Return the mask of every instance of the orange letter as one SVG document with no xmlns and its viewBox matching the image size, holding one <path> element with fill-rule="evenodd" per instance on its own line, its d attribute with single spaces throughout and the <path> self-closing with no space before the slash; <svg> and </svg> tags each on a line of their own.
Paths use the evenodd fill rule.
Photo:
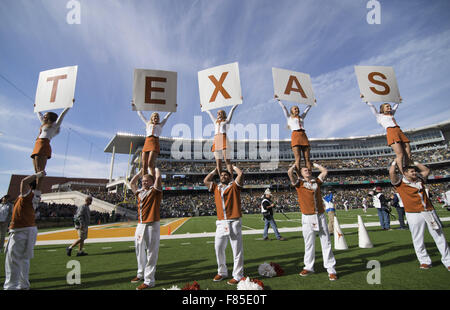
<svg viewBox="0 0 450 310">
<path fill-rule="evenodd" d="M 161 99 L 152 99 L 151 96 L 152 91 L 155 92 L 164 92 L 165 90 L 164 88 L 156 87 L 152 87 L 152 82 L 167 82 L 167 79 L 162 77 L 146 77 L 145 88 L 145 98 L 144 102 L 150 104 L 165 104 L 166 102 L 165 100 Z"/>
<path fill-rule="evenodd" d="M 60 76 L 56 76 L 47 78 L 47 82 L 52 81 L 53 81 L 52 91 L 51 95 L 50 102 L 55 102 L 58 85 L 58 83 L 60 79 L 66 79 L 67 77 L 67 75 L 58 75 Z"/>
<path fill-rule="evenodd" d="M 379 72 L 371 72 L 368 76 L 369 81 L 373 83 L 374 84 L 384 87 L 384 90 L 382 91 L 377 90 L 375 87 L 370 87 L 370 88 L 375 94 L 382 95 L 386 95 L 390 93 L 390 89 L 389 85 L 381 81 L 376 80 L 375 81 L 374 76 L 379 76 L 385 80 L 387 79 L 385 75 Z"/>
<path fill-rule="evenodd" d="M 230 99 L 231 97 L 228 93 L 223 87 L 222 85 L 225 79 L 228 74 L 228 72 L 223 72 L 221 76 L 219 81 L 215 80 L 217 79 L 212 75 L 208 76 L 209 78 L 215 86 L 216 87 L 209 101 L 210 102 L 216 101 L 215 100 L 219 90 L 225 99 Z"/>
<path fill-rule="evenodd" d="M 299 92 L 303 98 L 307 99 L 307 97 L 300 83 L 296 77 L 292 75 L 289 78 L 284 94 L 289 95 L 291 91 Z M 293 86 L 294 82 L 297 88 L 293 88 Z"/>
</svg>

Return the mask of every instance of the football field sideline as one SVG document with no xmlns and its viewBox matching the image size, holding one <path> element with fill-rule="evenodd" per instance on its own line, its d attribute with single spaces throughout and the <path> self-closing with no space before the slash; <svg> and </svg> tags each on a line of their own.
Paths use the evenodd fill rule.
<svg viewBox="0 0 450 310">
<path fill-rule="evenodd" d="M 93 226 L 89 228 L 89 235 L 85 242 L 86 244 L 93 243 L 122 242 L 130 242 L 134 241 L 134 235 L 136 223 L 118 223 L 99 225 Z M 215 232 L 190 233 L 178 234 L 172 234 L 177 230 L 191 218 L 183 218 L 170 221 L 161 226 L 160 240 L 181 239 L 202 238 L 215 237 Z M 52 245 L 67 244 L 77 239 L 77 233 L 75 229 L 71 228 L 54 231 L 39 233 L 37 239 L 36 246 L 45 245 Z M 263 229 L 257 229 L 248 227 L 250 229 L 241 231 L 243 235 L 263 235 Z M 288 227 L 278 228 L 280 233 L 291 232 L 300 232 L 302 229 L 301 225 L 296 227 Z M 358 223 L 353 224 L 340 224 L 341 229 L 354 228 L 358 228 Z M 380 225 L 379 222 L 369 222 L 363 224 L 367 227 L 375 227 Z M 443 217 L 440 221 L 445 222 L 450 221 L 450 217 Z M 398 225 L 399 221 L 391 221 L 391 225 Z M 269 233 L 274 232 L 270 227 Z"/>
</svg>

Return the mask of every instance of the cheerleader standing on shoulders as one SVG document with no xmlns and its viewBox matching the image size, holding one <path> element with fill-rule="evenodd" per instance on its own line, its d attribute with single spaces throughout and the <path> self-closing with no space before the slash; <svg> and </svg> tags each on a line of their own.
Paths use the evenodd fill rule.
<svg viewBox="0 0 450 310">
<path fill-rule="evenodd" d="M 312 106 L 310 105 L 307 106 L 301 115 L 299 113 L 299 106 L 294 106 L 290 108 L 290 114 L 277 95 L 275 95 L 275 99 L 276 99 L 283 110 L 286 118 L 288 127 L 292 131 L 291 138 L 291 145 L 295 160 L 295 165 L 298 174 L 300 174 L 301 164 L 301 159 L 302 153 L 304 158 L 306 168 L 312 169 L 310 158 L 310 146 L 308 138 L 305 132 L 304 125 L 304 119 L 306 115 Z"/>
<path fill-rule="evenodd" d="M 395 103 L 393 107 L 388 103 L 381 104 L 379 112 L 378 113 L 375 107 L 372 103 L 366 101 L 366 103 L 370 108 L 376 117 L 378 123 L 386 130 L 387 144 L 392 148 L 396 155 L 396 162 L 399 170 L 403 175 L 403 167 L 410 165 L 411 159 L 411 154 L 410 141 L 404 134 L 395 120 L 394 115 L 400 103 Z M 360 98 L 365 98 L 361 93 Z M 403 100 L 400 97 L 400 102 Z"/>
<path fill-rule="evenodd" d="M 234 111 L 238 105 L 234 105 L 231 109 L 228 118 L 224 110 L 218 110 L 216 119 L 209 110 L 206 111 L 214 125 L 215 133 L 213 145 L 211 150 L 214 154 L 216 162 L 217 171 L 220 173 L 222 170 L 222 157 L 225 162 L 228 172 L 233 176 L 233 171 L 230 159 L 230 153 L 228 147 L 228 140 L 226 134 Z M 240 98 L 243 100 L 243 97 Z"/>
<path fill-rule="evenodd" d="M 148 170 L 150 167 L 150 173 L 155 176 L 155 166 L 156 160 L 160 152 L 159 136 L 161 135 L 162 129 L 165 124 L 170 116 L 173 112 L 168 112 L 161 122 L 160 121 L 159 113 L 155 112 L 151 113 L 150 120 L 147 120 L 141 111 L 137 111 L 138 116 L 139 116 L 146 126 L 146 137 L 144 145 L 142 151 L 142 162 L 143 166 L 142 175 L 148 174 Z M 132 107 L 136 108 L 133 100 L 132 102 Z"/>
<path fill-rule="evenodd" d="M 56 113 L 52 112 L 48 112 L 43 115 L 40 111 L 36 113 L 41 124 L 39 134 L 36 140 L 34 148 L 31 156 L 33 163 L 35 173 L 44 172 L 47 164 L 47 160 L 51 158 L 52 150 L 50 144 L 51 139 L 58 135 L 60 131 L 60 127 L 64 117 L 70 109 L 69 107 L 63 110 L 59 117 Z M 43 177 L 36 179 L 36 190 L 40 193 Z M 75 100 L 73 98 L 73 103 Z"/>
</svg>

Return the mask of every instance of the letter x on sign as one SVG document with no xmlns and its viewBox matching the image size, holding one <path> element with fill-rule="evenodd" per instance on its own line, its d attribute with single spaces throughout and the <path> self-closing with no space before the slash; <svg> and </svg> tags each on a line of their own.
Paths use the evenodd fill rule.
<svg viewBox="0 0 450 310">
<path fill-rule="evenodd" d="M 223 72 L 219 80 L 219 81 L 212 75 L 208 76 L 208 77 L 212 82 L 215 86 L 217 88 L 215 88 L 209 101 L 210 103 L 215 101 L 219 91 L 220 91 L 224 98 L 226 99 L 230 99 L 231 97 L 227 91 L 225 89 L 222 84 L 223 84 L 229 72 Z"/>
</svg>

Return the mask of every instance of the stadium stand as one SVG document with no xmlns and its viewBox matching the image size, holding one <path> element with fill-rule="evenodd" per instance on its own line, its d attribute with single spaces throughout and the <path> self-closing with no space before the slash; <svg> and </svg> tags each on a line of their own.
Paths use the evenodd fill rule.
<svg viewBox="0 0 450 310">
<path fill-rule="evenodd" d="M 386 144 L 385 135 L 374 135 L 362 137 L 310 139 L 312 160 L 326 167 L 329 171 L 324 187 L 324 193 L 332 190 L 335 194 L 334 200 L 338 209 L 343 209 L 343 203 L 347 200 L 350 208 L 362 208 L 362 201 L 375 186 L 381 186 L 388 197 L 392 193 L 387 168 L 395 156 Z M 161 151 L 157 165 L 162 171 L 164 195 L 161 210 L 161 218 L 176 217 L 215 215 L 214 202 L 203 183 L 204 176 L 215 168 L 215 163 L 209 151 L 212 139 L 194 140 L 160 137 Z M 286 211 L 298 211 L 296 196 L 289 184 L 286 172 L 294 160 L 290 145 L 290 140 L 274 140 L 267 143 L 263 141 L 237 140 L 233 141 L 235 158 L 232 162 L 239 166 L 245 173 L 244 189 L 242 193 L 242 208 L 244 213 L 259 213 L 259 199 L 266 187 L 270 188 L 279 207 Z M 111 179 L 115 154 L 130 154 L 130 174 L 126 177 L 128 181 L 140 168 L 140 156 L 145 136 L 117 133 L 105 148 L 105 152 L 112 153 L 110 179 L 91 179 L 46 177 L 42 193 L 59 192 L 76 192 L 84 195 L 88 194 L 112 206 L 106 214 L 111 214 L 112 210 L 123 218 L 131 219 L 136 213 L 136 202 L 130 190 L 125 187 L 125 176 L 115 180 Z M 438 202 L 450 181 L 450 156 L 448 151 L 450 146 L 450 121 L 421 128 L 404 131 L 411 140 L 413 159 L 426 164 L 432 171 L 428 186 L 433 202 Z M 9 193 L 12 197 L 18 196 L 15 190 L 24 176 L 12 175 Z M 186 158 L 174 158 L 172 149 L 177 148 L 192 151 L 184 153 Z M 270 153 L 269 149 L 279 151 L 276 158 L 263 157 Z M 51 206 L 39 216 L 55 213 L 55 207 Z M 66 205 L 62 204 L 60 214 L 68 214 Z M 257 147 L 256 159 L 252 147 Z M 265 147 L 267 152 L 260 150 Z"/>
</svg>

